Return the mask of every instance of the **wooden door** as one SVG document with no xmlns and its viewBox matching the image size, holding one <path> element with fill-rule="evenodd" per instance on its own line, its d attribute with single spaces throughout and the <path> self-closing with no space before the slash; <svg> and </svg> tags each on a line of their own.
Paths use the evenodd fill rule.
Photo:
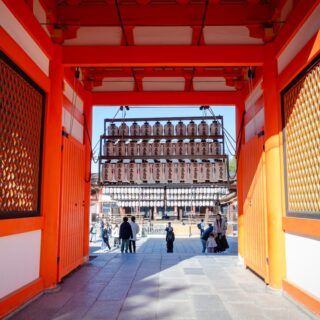
<svg viewBox="0 0 320 320">
<path fill-rule="evenodd" d="M 62 162 L 61 181 L 62 181 L 61 192 L 60 217 L 59 257 L 58 255 L 59 267 L 59 272 L 58 277 L 59 281 L 83 262 L 84 210 L 84 198 L 85 176 L 85 150 L 83 145 L 70 136 L 63 136 Z"/>
</svg>

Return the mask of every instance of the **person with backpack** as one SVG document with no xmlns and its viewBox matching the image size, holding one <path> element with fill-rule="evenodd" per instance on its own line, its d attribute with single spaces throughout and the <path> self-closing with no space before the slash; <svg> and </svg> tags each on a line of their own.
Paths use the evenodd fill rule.
<svg viewBox="0 0 320 320">
<path fill-rule="evenodd" d="M 173 229 L 171 225 L 171 222 L 169 222 L 168 225 L 169 226 L 165 229 L 166 233 L 167 250 L 167 253 L 172 253 L 173 251 L 173 243 L 175 239 L 175 237 Z"/>
<path fill-rule="evenodd" d="M 205 253 L 207 248 L 207 241 L 210 235 L 213 231 L 214 228 L 213 227 L 211 223 L 209 223 L 209 227 L 204 231 L 201 237 L 202 247 L 202 253 Z"/>
</svg>

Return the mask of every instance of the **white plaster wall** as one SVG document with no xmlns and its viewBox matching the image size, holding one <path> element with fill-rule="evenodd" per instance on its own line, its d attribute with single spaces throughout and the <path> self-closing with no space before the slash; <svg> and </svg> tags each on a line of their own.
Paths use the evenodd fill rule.
<svg viewBox="0 0 320 320">
<path fill-rule="evenodd" d="M 296 285 L 305 291 L 320 299 L 320 239 L 317 239 L 300 236 L 293 234 L 286 233 L 285 235 L 287 278 L 288 281 Z"/>
<path fill-rule="evenodd" d="M 262 83 L 262 79 L 256 86 L 245 101 L 245 110 L 248 111 L 262 95 L 263 94 Z"/>
<path fill-rule="evenodd" d="M 47 21 L 46 17 L 46 13 L 44 8 L 42 6 L 39 0 L 34 0 L 33 3 L 33 11 L 34 15 L 42 26 L 42 27 L 48 35 L 49 37 L 50 35 L 50 34 L 46 25 L 45 25 Z"/>
<path fill-rule="evenodd" d="M 62 126 L 65 127 L 67 133 L 71 134 L 74 138 L 82 144 L 83 144 L 83 126 L 64 108 L 63 107 L 62 118 Z"/>
<path fill-rule="evenodd" d="M 83 108 L 84 104 L 82 99 L 78 96 L 69 83 L 65 80 L 64 81 L 64 94 L 68 99 L 71 103 L 75 103 L 73 102 L 75 101 L 76 108 L 82 113 L 83 113 Z"/>
<path fill-rule="evenodd" d="M 254 117 L 251 121 L 249 121 L 247 125 L 245 127 L 245 141 L 249 141 L 253 136 L 258 134 L 262 129 L 264 126 L 264 108 L 262 108 Z"/>
<path fill-rule="evenodd" d="M 296 34 L 288 45 L 283 51 L 278 58 L 278 73 L 280 74 L 285 68 L 299 52 L 314 35 L 319 31 L 320 27 L 320 5 L 318 5 L 314 12 L 310 16 Z"/>
<path fill-rule="evenodd" d="M 40 262 L 41 232 L 41 230 L 34 231 L 2 237 L 0 237 L 0 255 L 1 259 L 0 268 L 0 299 L 29 283 L 39 278 Z"/>
<path fill-rule="evenodd" d="M 37 44 L 14 16 L 4 3 L 0 0 L 0 26 L 4 28 L 4 29 L 19 45 L 26 53 L 39 67 L 47 76 L 49 73 L 49 59 Z"/>
</svg>

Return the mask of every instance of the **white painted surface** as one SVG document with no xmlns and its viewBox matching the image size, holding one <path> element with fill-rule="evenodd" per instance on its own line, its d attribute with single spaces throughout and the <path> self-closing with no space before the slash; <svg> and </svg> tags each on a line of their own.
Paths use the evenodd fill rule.
<svg viewBox="0 0 320 320">
<path fill-rule="evenodd" d="M 83 144 L 83 126 L 73 117 L 71 115 L 65 108 L 63 108 L 62 117 L 62 124 L 65 129 L 67 133 L 71 134 L 74 138 L 82 144 Z"/>
<path fill-rule="evenodd" d="M 72 104 L 74 104 L 74 100 L 77 108 L 80 112 L 81 113 L 83 113 L 83 105 L 84 105 L 83 101 L 76 93 L 73 89 L 71 85 L 65 80 L 64 81 L 64 94 Z"/>
<path fill-rule="evenodd" d="M 193 87 L 195 91 L 237 91 L 234 87 L 226 85 L 226 81 L 224 77 L 194 77 L 193 80 Z"/>
<path fill-rule="evenodd" d="M 14 16 L 4 3 L 0 0 L 0 26 L 4 28 L 4 29 L 27 54 L 43 72 L 47 75 L 49 74 L 49 59 L 37 44 Z"/>
<path fill-rule="evenodd" d="M 50 34 L 46 25 L 47 20 L 46 15 L 46 13 L 44 9 L 40 3 L 39 0 L 34 0 L 33 3 L 33 11 L 34 15 L 45 31 L 48 35 L 49 37 L 50 35 Z"/>
<path fill-rule="evenodd" d="M 293 8 L 293 0 L 287 0 L 283 7 L 281 11 L 280 20 L 281 21 L 286 21 L 287 18 Z"/>
<path fill-rule="evenodd" d="M 255 87 L 248 97 L 245 101 L 245 110 L 248 111 L 262 95 L 263 93 L 262 84 L 262 80 L 260 80 L 258 84 Z"/>
<path fill-rule="evenodd" d="M 261 108 L 257 114 L 249 121 L 245 127 L 245 141 L 248 142 L 252 137 L 256 135 L 263 129 L 264 125 L 264 108 Z"/>
<path fill-rule="evenodd" d="M 263 40 L 259 38 L 254 38 L 250 37 L 248 28 L 243 26 L 205 26 L 203 30 L 204 39 L 205 45 L 222 44 L 263 44 Z"/>
<path fill-rule="evenodd" d="M 185 78 L 183 77 L 144 77 L 142 81 L 144 91 L 184 91 L 185 83 Z"/>
<path fill-rule="evenodd" d="M 80 27 L 77 32 L 77 35 L 75 39 L 69 39 L 65 40 L 63 44 L 68 46 L 69 45 L 121 45 L 122 33 L 121 27 L 114 27 Z"/>
<path fill-rule="evenodd" d="M 93 90 L 95 92 L 102 92 L 106 91 L 107 92 L 111 92 L 116 91 L 114 92 L 133 91 L 134 89 L 135 81 L 133 77 L 107 77 L 109 78 L 104 78 L 102 81 L 102 85 L 100 86 L 94 87 Z"/>
<path fill-rule="evenodd" d="M 292 283 L 295 284 L 306 292 L 311 294 L 318 299 L 320 299 L 320 239 L 309 238 L 292 234 L 286 233 L 285 236 L 286 258 L 287 274 L 287 280 Z"/>
<path fill-rule="evenodd" d="M 318 5 L 314 12 L 310 16 L 296 34 L 288 45 L 283 51 L 278 58 L 278 73 L 280 74 L 292 60 L 306 44 L 320 29 L 320 5 Z"/>
<path fill-rule="evenodd" d="M 0 237 L 0 255 L 1 259 L 0 268 L 0 299 L 16 290 L 39 278 L 40 262 L 41 232 L 41 230 L 34 231 L 2 237 Z"/>
<path fill-rule="evenodd" d="M 166 26 L 164 27 L 136 27 L 133 29 L 134 43 L 136 45 L 191 45 L 192 41 L 192 28 L 188 26 L 182 26 L 176 27 Z"/>
</svg>

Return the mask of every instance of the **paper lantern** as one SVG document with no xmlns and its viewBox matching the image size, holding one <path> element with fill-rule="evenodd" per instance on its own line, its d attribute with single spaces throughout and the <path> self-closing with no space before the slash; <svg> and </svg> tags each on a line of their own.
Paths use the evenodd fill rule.
<svg viewBox="0 0 320 320">
<path fill-rule="evenodd" d="M 124 122 L 122 122 L 118 129 L 118 132 L 119 136 L 129 136 L 129 129 L 128 125 Z"/>
<path fill-rule="evenodd" d="M 202 120 L 198 126 L 198 135 L 208 135 L 209 131 L 209 128 L 207 123 L 205 122 L 207 121 Z"/>
<path fill-rule="evenodd" d="M 109 137 L 110 136 L 118 136 L 119 134 L 119 130 L 117 126 L 115 125 L 117 124 L 111 123 L 108 127 L 107 129 Z"/>
<path fill-rule="evenodd" d="M 169 120 L 164 126 L 164 135 L 169 136 L 174 136 L 174 126 Z"/>
<path fill-rule="evenodd" d="M 131 125 L 130 130 L 130 135 L 133 136 L 140 136 L 140 126 L 135 122 Z"/>
<path fill-rule="evenodd" d="M 176 129 L 176 135 L 178 136 L 182 136 L 186 135 L 186 125 L 181 121 L 180 120 L 176 126 L 175 131 Z"/>
</svg>

